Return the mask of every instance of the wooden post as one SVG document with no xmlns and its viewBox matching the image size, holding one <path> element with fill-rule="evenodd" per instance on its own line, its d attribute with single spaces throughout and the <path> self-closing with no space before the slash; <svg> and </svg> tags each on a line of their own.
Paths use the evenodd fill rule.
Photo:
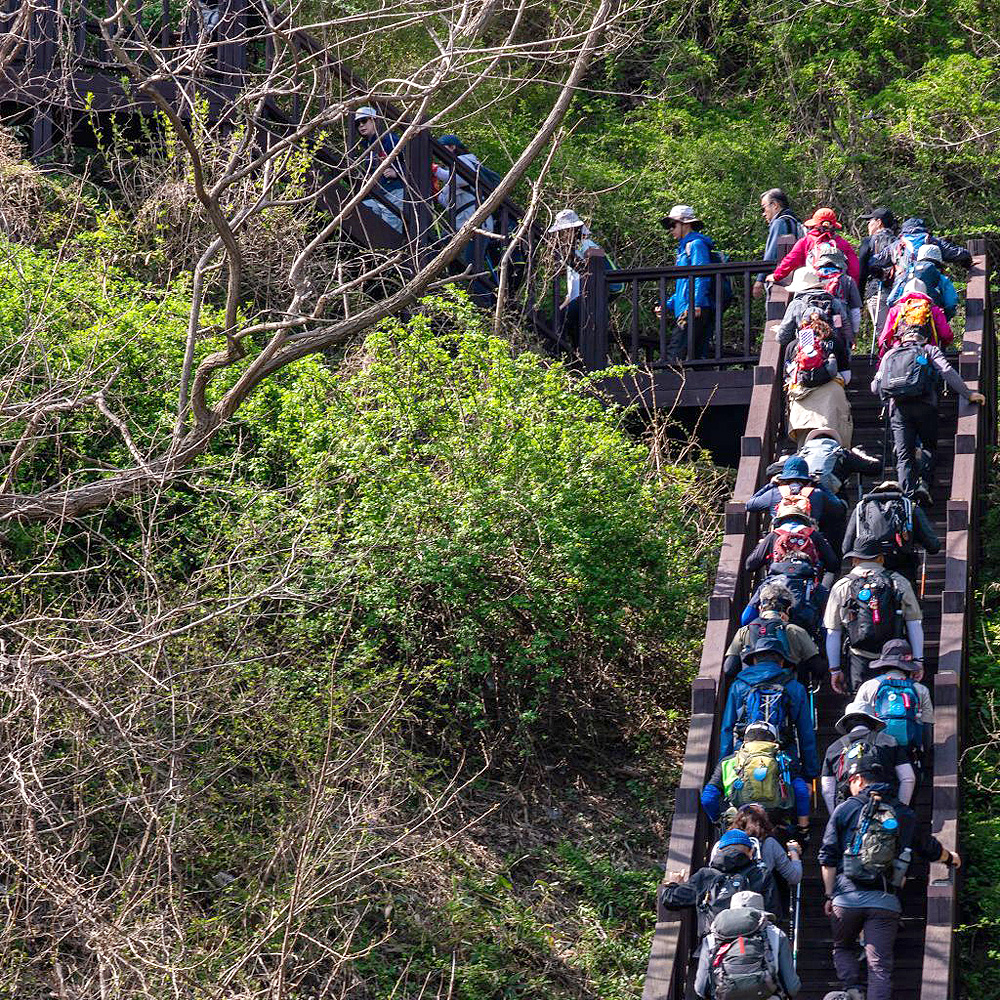
<svg viewBox="0 0 1000 1000">
<path fill-rule="evenodd" d="M 596 371 L 607 367 L 609 354 L 607 291 L 605 276 L 607 261 L 605 252 L 600 247 L 591 247 L 585 253 L 581 276 L 579 307 L 580 350 L 585 370 Z"/>
<path fill-rule="evenodd" d="M 31 69 L 34 82 L 39 85 L 53 77 L 55 54 L 55 0 L 41 0 L 33 15 L 32 21 L 31 38 L 33 45 Z M 33 118 L 31 150 L 32 159 L 37 160 L 49 153 L 54 145 L 54 121 L 52 105 L 42 101 L 36 108 Z"/>
</svg>

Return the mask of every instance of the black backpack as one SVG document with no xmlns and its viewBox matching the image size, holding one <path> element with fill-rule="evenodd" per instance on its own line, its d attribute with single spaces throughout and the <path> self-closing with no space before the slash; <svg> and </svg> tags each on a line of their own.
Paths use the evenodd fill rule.
<svg viewBox="0 0 1000 1000">
<path fill-rule="evenodd" d="M 883 397 L 898 400 L 915 401 L 928 398 L 936 386 L 936 371 L 924 346 L 916 343 L 904 343 L 890 349 L 883 358 L 882 364 L 881 393 Z"/>
<path fill-rule="evenodd" d="M 782 582 L 791 592 L 795 601 L 789 611 L 789 620 L 813 635 L 819 622 L 820 612 L 815 600 L 816 580 L 816 569 L 806 560 L 792 560 L 772 563 L 767 572 L 767 582 Z"/>
<path fill-rule="evenodd" d="M 848 596 L 843 605 L 842 618 L 850 647 L 858 651 L 879 654 L 887 640 L 903 637 L 902 598 L 890 574 L 883 570 L 871 570 L 862 575 L 851 574 L 848 578 Z"/>
<path fill-rule="evenodd" d="M 777 959 L 768 937 L 767 928 L 768 918 L 763 912 L 748 908 L 739 908 L 721 913 L 712 923 L 711 930 L 715 943 L 710 958 L 709 968 L 711 984 L 711 994 L 714 1000 L 766 1000 L 780 992 Z"/>
<path fill-rule="evenodd" d="M 733 872 L 719 872 L 719 876 L 711 885 L 698 902 L 699 926 L 706 929 L 719 914 L 729 909 L 733 895 L 739 892 L 748 891 L 759 893 L 765 899 L 765 905 L 772 905 L 775 892 L 772 875 L 761 861 L 757 861 L 740 870 Z"/>
<path fill-rule="evenodd" d="M 838 805 L 850 797 L 849 776 L 851 765 L 862 760 L 875 761 L 881 764 L 881 749 L 874 741 L 873 733 L 869 735 L 844 746 L 832 765 L 833 776 L 836 780 L 836 794 L 835 801 Z"/>
<path fill-rule="evenodd" d="M 858 504 L 854 512 L 855 526 L 855 546 L 862 547 L 871 544 L 877 544 L 882 554 L 888 556 L 905 552 L 912 548 L 913 536 L 913 511 L 911 502 L 902 493 L 867 493 Z"/>
</svg>

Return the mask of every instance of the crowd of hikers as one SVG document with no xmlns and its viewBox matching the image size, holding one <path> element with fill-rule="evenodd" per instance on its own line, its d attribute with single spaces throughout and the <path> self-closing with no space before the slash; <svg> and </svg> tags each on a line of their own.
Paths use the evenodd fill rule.
<svg viewBox="0 0 1000 1000">
<path fill-rule="evenodd" d="M 924 761 L 933 742 L 934 706 L 924 678 L 921 552 L 934 554 L 941 546 L 928 517 L 938 441 L 938 397 L 944 387 L 977 405 L 985 399 L 968 388 L 943 353 L 958 298 L 942 266 L 972 264 L 967 251 L 933 235 L 922 219 L 909 218 L 897 229 L 892 213 L 880 207 L 867 214 L 868 234 L 859 254 L 841 236 L 836 212 L 822 207 L 800 224 L 781 191 L 761 195 L 773 271 L 763 276 L 753 294 L 764 296 L 774 282 L 785 282 L 793 295 L 775 335 L 784 349 L 788 434 L 795 450 L 767 470 L 768 480 L 745 505 L 767 520 L 767 529 L 744 565 L 755 585 L 722 666 L 728 689 L 721 724 L 718 762 L 701 795 L 701 806 L 717 832 L 707 865 L 695 873 L 669 872 L 660 891 L 664 908 L 696 910 L 699 945 L 695 994 L 720 1000 L 793 998 L 802 988 L 797 970 L 803 856 L 810 846 L 810 820 L 818 808 L 828 815 L 817 858 L 833 940 L 833 966 L 841 987 L 826 1000 L 890 1000 L 897 934 L 902 913 L 900 891 L 917 859 L 957 867 L 962 859 L 917 828 L 911 804 L 924 776 Z M 864 309 L 873 325 L 873 347 L 880 359 L 870 390 L 883 402 L 895 455 L 896 479 L 882 481 L 887 456 L 873 457 L 852 446 L 853 423 L 845 388 Z M 818 747 L 815 696 L 823 682 L 846 700 L 830 747 Z M 780 256 L 778 237 L 797 237 L 791 251 Z M 672 220 L 690 227 L 693 213 L 675 209 Z M 693 231 L 676 227 L 683 241 Z"/>
</svg>

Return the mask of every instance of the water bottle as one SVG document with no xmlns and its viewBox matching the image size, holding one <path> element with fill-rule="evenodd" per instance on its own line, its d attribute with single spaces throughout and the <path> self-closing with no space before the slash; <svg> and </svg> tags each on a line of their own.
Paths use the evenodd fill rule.
<svg viewBox="0 0 1000 1000">
<path fill-rule="evenodd" d="M 893 862 L 893 871 L 891 879 L 891 884 L 896 888 L 900 888 L 903 886 L 911 859 L 912 853 L 910 848 L 905 848 Z"/>
</svg>

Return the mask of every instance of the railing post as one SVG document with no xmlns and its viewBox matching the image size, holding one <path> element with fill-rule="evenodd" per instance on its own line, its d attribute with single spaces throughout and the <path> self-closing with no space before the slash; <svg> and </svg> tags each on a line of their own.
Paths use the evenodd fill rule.
<svg viewBox="0 0 1000 1000">
<path fill-rule="evenodd" d="M 31 36 L 33 44 L 32 59 L 32 74 L 37 84 L 53 75 L 56 47 L 56 28 L 55 23 L 56 11 L 55 0 L 42 0 L 33 13 Z M 50 152 L 54 144 L 54 120 L 50 105 L 44 101 L 39 103 L 33 117 L 31 150 L 32 158 L 37 160 Z"/>
<path fill-rule="evenodd" d="M 598 247 L 591 247 L 586 251 L 581 271 L 580 306 L 580 351 L 585 369 L 589 371 L 596 371 L 607 367 L 609 350 L 607 292 L 605 276 L 607 265 L 606 253 Z"/>
<path fill-rule="evenodd" d="M 414 257 L 418 256 L 423 242 L 421 238 L 430 230 L 432 215 L 431 207 L 433 196 L 431 167 L 432 163 L 430 129 L 420 127 L 409 141 L 404 152 L 405 168 L 404 182 L 406 194 L 403 216 L 410 240 L 415 242 Z"/>
</svg>

